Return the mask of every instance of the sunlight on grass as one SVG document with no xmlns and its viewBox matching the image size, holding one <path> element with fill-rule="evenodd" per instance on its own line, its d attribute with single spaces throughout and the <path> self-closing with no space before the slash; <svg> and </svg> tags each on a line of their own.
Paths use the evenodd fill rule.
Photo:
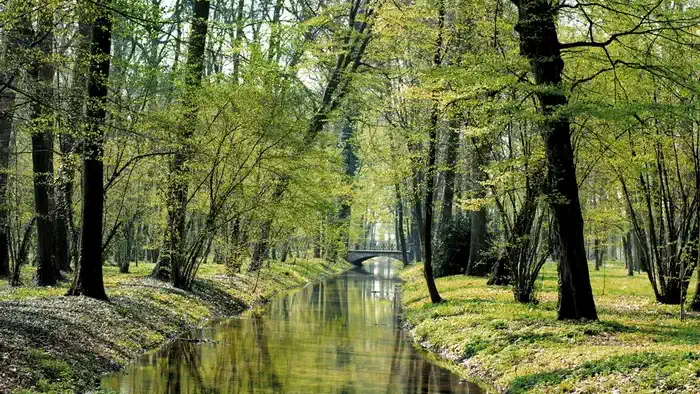
<svg viewBox="0 0 700 394">
<path fill-rule="evenodd" d="M 561 392 L 669 392 L 700 393 L 700 316 L 691 313 L 682 323 L 679 318 L 679 307 L 657 304 L 645 274 L 627 277 L 623 264 L 613 261 L 600 271 L 591 270 L 591 280 L 600 317 L 598 322 L 560 322 L 556 320 L 557 292 L 556 265 L 547 263 L 538 282 L 537 304 L 515 304 L 510 288 L 486 286 L 486 279 L 462 276 L 455 276 L 438 279 L 436 284 L 446 302 L 436 305 L 430 304 L 420 267 L 413 267 L 401 273 L 405 283 L 401 292 L 406 318 L 413 326 L 412 332 L 418 342 L 460 363 L 464 372 L 495 383 L 498 389 L 509 393 L 538 392 L 556 393 Z"/>
</svg>

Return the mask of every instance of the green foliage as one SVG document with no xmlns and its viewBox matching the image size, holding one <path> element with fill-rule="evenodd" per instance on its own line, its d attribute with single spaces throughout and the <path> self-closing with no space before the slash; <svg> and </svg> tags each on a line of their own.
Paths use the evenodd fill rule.
<svg viewBox="0 0 700 394">
<path fill-rule="evenodd" d="M 438 242 L 435 250 L 433 264 L 433 271 L 436 278 L 464 273 L 469 258 L 471 229 L 469 215 L 457 215 L 457 216 L 447 224 L 443 224 L 437 236 Z"/>
<path fill-rule="evenodd" d="M 484 279 L 460 275 L 441 278 L 436 281 L 446 301 L 432 306 L 423 285 L 422 271 L 418 266 L 402 273 L 405 284 L 402 290 L 402 301 L 407 319 L 413 326 L 411 333 L 417 341 L 457 362 L 461 371 L 468 375 L 475 375 L 490 382 L 502 391 L 518 393 L 533 392 L 629 392 L 652 393 L 670 391 L 695 392 L 700 389 L 696 376 L 698 365 L 698 316 L 688 316 L 682 323 L 678 318 L 677 309 L 657 303 L 645 277 L 628 277 L 621 262 L 609 262 L 606 273 L 592 270 L 591 280 L 602 320 L 595 322 L 559 322 L 554 319 L 557 305 L 557 278 L 555 264 L 546 264 L 543 269 L 543 281 L 540 285 L 538 304 L 513 304 L 511 292 L 505 288 L 487 286 Z M 603 296 L 603 287 L 607 281 L 607 287 Z"/>
</svg>

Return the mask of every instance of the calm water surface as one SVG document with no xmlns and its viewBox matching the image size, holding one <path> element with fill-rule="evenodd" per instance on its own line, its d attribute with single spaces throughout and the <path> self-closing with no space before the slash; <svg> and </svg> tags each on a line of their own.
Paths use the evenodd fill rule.
<svg viewBox="0 0 700 394">
<path fill-rule="evenodd" d="M 184 340 L 178 341 L 158 351 L 144 355 L 140 360 L 118 373 L 104 377 L 101 386 L 123 393 L 301 393 L 305 394 L 416 393 L 437 393 L 474 394 L 481 393 L 479 388 L 427 360 L 413 347 L 410 339 L 400 328 L 397 281 L 391 264 L 381 261 L 370 261 L 364 266 L 304 288 L 292 294 L 277 298 L 261 310 L 190 333 L 187 338 L 207 341 L 203 343 Z"/>
</svg>

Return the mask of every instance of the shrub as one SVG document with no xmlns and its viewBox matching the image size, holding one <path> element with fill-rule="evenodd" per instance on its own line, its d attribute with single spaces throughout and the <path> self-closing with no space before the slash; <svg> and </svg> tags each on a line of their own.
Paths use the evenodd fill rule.
<svg viewBox="0 0 700 394">
<path fill-rule="evenodd" d="M 437 235 L 437 246 L 434 250 L 433 263 L 433 272 L 435 277 L 442 277 L 464 273 L 468 262 L 470 249 L 471 227 L 468 215 L 456 215 L 451 221 L 442 225 Z"/>
</svg>

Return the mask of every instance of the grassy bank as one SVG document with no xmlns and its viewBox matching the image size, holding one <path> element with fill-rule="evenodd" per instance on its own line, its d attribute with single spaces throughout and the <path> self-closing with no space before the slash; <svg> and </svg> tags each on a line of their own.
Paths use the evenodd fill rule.
<svg viewBox="0 0 700 394">
<path fill-rule="evenodd" d="M 210 319 L 235 315 L 244 309 L 270 298 L 278 292 L 305 284 L 349 268 L 347 263 L 329 264 L 321 260 L 298 260 L 294 263 L 276 263 L 264 268 L 259 275 L 246 273 L 230 275 L 225 266 L 210 264 L 201 268 L 198 280 L 192 292 L 184 292 L 167 284 L 146 278 L 153 266 L 149 264 L 132 265 L 130 274 L 120 274 L 116 267 L 106 267 L 104 275 L 105 283 L 110 302 L 106 303 L 82 297 L 64 297 L 68 283 L 52 288 L 40 288 L 29 285 L 24 287 L 12 288 L 3 283 L 0 289 L 0 393 L 24 392 L 81 392 L 94 387 L 101 374 L 118 369 L 143 352 L 156 347 L 187 329 L 203 325 Z M 23 274 L 24 284 L 30 284 L 32 272 L 30 266 Z"/>
<path fill-rule="evenodd" d="M 414 338 L 425 347 L 454 362 L 463 373 L 490 383 L 495 391 L 510 393 L 700 393 L 700 315 L 688 315 L 684 321 L 679 320 L 679 307 L 656 304 L 645 274 L 628 277 L 622 264 L 610 263 L 603 272 L 591 270 L 593 287 L 600 318 L 600 322 L 574 323 L 556 321 L 557 285 L 555 264 L 547 264 L 539 283 L 538 304 L 516 304 L 509 288 L 486 286 L 486 279 L 462 276 L 437 279 L 437 286 L 446 302 L 436 305 L 430 304 L 420 266 L 403 271 L 402 301 L 406 318 L 411 325 Z"/>
</svg>

